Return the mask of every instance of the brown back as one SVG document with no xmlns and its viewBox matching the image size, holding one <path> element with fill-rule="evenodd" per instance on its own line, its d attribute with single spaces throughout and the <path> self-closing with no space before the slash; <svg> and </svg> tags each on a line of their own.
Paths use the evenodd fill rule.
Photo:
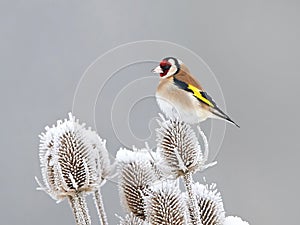
<svg viewBox="0 0 300 225">
<path fill-rule="evenodd" d="M 200 90 L 203 90 L 202 86 L 200 84 L 196 79 L 190 72 L 188 68 L 184 65 L 182 63 L 181 68 L 181 70 L 175 75 L 174 76 L 175 78 L 184 82 L 188 84 L 190 84 L 194 86 Z"/>
</svg>

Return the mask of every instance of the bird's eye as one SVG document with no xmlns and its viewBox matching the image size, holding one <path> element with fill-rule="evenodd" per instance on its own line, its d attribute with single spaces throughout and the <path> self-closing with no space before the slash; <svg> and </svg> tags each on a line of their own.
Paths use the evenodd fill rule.
<svg viewBox="0 0 300 225">
<path fill-rule="evenodd" d="M 169 61 L 164 60 L 160 62 L 160 66 L 163 70 L 167 70 L 172 66 L 171 63 L 167 62 Z"/>
</svg>

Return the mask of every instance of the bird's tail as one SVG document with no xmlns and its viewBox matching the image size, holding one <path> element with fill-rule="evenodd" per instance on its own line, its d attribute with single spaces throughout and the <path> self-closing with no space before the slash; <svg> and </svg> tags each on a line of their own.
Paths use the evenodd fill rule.
<svg viewBox="0 0 300 225">
<path fill-rule="evenodd" d="M 222 119 L 229 122 L 233 124 L 239 128 L 241 127 L 236 123 L 227 115 L 221 110 L 219 108 L 215 107 L 214 108 L 210 108 L 210 112 L 212 113 L 212 117 L 220 119 Z"/>
</svg>

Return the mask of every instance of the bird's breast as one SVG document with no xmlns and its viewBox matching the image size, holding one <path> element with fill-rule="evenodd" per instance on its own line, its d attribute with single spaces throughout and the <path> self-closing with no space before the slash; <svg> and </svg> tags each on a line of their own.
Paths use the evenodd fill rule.
<svg viewBox="0 0 300 225">
<path fill-rule="evenodd" d="M 206 119 L 207 117 L 206 112 L 201 109 L 199 101 L 193 96 L 193 94 L 184 90 L 180 89 L 169 80 L 167 80 L 159 83 L 156 93 L 157 102 L 160 108 L 168 117 L 173 118 L 180 118 L 184 121 L 190 123 L 197 123 Z"/>
</svg>

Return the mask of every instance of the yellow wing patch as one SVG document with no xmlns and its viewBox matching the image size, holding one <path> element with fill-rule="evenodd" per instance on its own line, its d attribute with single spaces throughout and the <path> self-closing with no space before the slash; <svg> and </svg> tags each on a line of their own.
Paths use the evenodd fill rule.
<svg viewBox="0 0 300 225">
<path fill-rule="evenodd" d="M 189 84 L 188 87 L 188 89 L 192 91 L 194 96 L 199 99 L 203 102 L 212 107 L 214 107 L 214 104 L 202 95 L 200 90 L 192 85 Z"/>
</svg>

